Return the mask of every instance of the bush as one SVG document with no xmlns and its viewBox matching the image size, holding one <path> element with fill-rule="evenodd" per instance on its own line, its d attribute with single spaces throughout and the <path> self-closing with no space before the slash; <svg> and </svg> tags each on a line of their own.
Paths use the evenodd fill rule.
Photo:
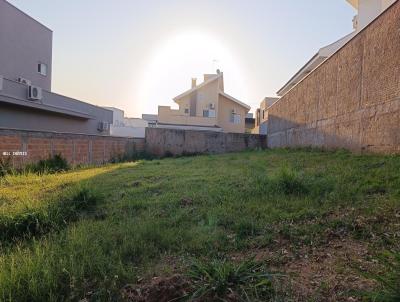
<svg viewBox="0 0 400 302">
<path fill-rule="evenodd" d="M 210 301 L 224 301 L 229 300 L 242 301 L 264 301 L 271 298 L 274 294 L 273 279 L 272 275 L 263 271 L 263 266 L 251 259 L 238 264 L 224 260 L 216 260 L 205 262 L 194 262 L 189 272 L 189 276 L 193 283 L 193 289 L 191 299 L 196 299 Z"/>
<path fill-rule="evenodd" d="M 45 160 L 40 160 L 38 163 L 30 165 L 27 168 L 28 171 L 31 171 L 35 173 L 41 173 L 39 174 L 48 173 L 54 173 L 59 172 L 66 171 L 70 169 L 70 167 L 66 159 L 61 156 L 60 154 L 57 154 Z"/>
<path fill-rule="evenodd" d="M 12 163 L 11 162 L 11 158 L 9 157 L 5 157 L 7 158 L 0 158 L 0 177 L 3 177 L 9 174 L 13 171 Z"/>
</svg>

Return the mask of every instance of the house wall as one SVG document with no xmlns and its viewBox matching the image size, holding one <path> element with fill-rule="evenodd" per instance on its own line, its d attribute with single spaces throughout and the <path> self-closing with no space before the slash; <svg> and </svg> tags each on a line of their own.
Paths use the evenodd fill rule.
<svg viewBox="0 0 400 302">
<path fill-rule="evenodd" d="M 42 159 L 46 159 L 53 155 L 60 154 L 73 166 L 80 164 L 102 164 L 122 156 L 131 154 L 134 152 L 140 152 L 144 150 L 144 139 L 123 138 L 119 137 L 91 135 L 84 135 L 65 133 L 13 130 L 4 130 L 0 129 L 0 159 L 5 160 L 9 158 L 13 167 L 18 168 L 22 167 L 27 164 L 36 162 Z M 19 155 L 8 155 L 3 152 L 27 152 Z"/>
<path fill-rule="evenodd" d="M 342 48 L 328 59 L 306 78 L 291 90 L 269 109 L 268 140 L 268 146 L 273 147 L 317 146 L 328 148 L 346 148 L 356 151 L 387 153 L 400 153 L 400 37 L 399 33 L 400 23 L 400 1 L 398 1 L 356 36 Z"/>
<path fill-rule="evenodd" d="M 49 131 L 88 134 L 109 134 L 109 131 L 99 132 L 98 127 L 99 122 L 107 122 L 111 124 L 113 120 L 113 115 L 112 111 L 80 101 L 46 91 L 43 91 L 43 98 L 39 101 L 31 101 L 27 99 L 27 86 L 23 84 L 13 81 L 7 79 L 3 79 L 3 85 L 0 90 L 0 128 L 43 131 Z M 61 113 L 66 111 L 79 116 L 73 116 Z M 61 112 L 54 112 L 58 110 Z"/>
<path fill-rule="evenodd" d="M 193 116 L 182 114 L 180 110 L 174 110 L 167 106 L 158 106 L 158 123 L 171 124 L 193 125 L 200 126 L 211 126 L 209 127 L 215 126 L 217 121 L 216 118 L 209 118 L 197 116 Z"/>
<path fill-rule="evenodd" d="M 148 122 L 146 120 L 138 118 L 126 118 L 123 110 L 117 108 L 111 107 L 103 107 L 113 112 L 113 118 L 112 125 L 110 125 L 110 135 L 115 136 L 131 137 L 140 138 L 144 138 L 145 134 L 145 129 L 148 125 Z"/>
<path fill-rule="evenodd" d="M 237 133 L 245 133 L 245 117 L 247 113 L 244 107 L 243 107 L 221 95 L 219 95 L 218 108 L 218 126 L 224 129 L 224 132 Z M 240 114 L 241 118 L 240 124 L 235 124 L 230 121 L 231 115 L 232 110 L 235 110 L 236 113 Z"/>
<path fill-rule="evenodd" d="M 229 133 L 206 131 L 198 131 L 182 130 L 155 128 L 146 128 L 145 149 L 147 152 L 158 156 L 191 154 L 205 154 L 216 153 L 237 152 L 249 149 L 262 148 L 266 148 L 267 140 L 266 136 L 255 135 L 240 133 Z"/>
<path fill-rule="evenodd" d="M 209 103 L 215 103 L 217 111 L 218 93 L 218 81 L 214 81 L 198 89 L 195 93 L 185 96 L 180 99 L 175 101 L 179 104 L 179 114 L 185 115 L 184 110 L 191 107 L 190 104 L 194 96 L 195 102 L 195 112 L 197 117 L 203 117 L 203 110 L 209 108 Z"/>
<path fill-rule="evenodd" d="M 360 30 L 366 26 L 367 25 L 382 12 L 395 2 L 397 0 L 359 0 L 358 3 L 358 25 L 357 29 Z"/>
<path fill-rule="evenodd" d="M 22 77 L 32 81 L 32 84 L 43 88 L 49 91 L 51 90 L 52 51 L 52 31 L 4 0 L 0 0 L 0 74 L 7 78 L 15 80 L 19 77 Z M 43 63 L 47 65 L 47 76 L 43 76 L 37 72 L 37 67 L 38 63 Z"/>
<path fill-rule="evenodd" d="M 178 124 L 202 126 L 218 126 L 223 129 L 224 132 L 241 133 L 245 133 L 245 117 L 247 112 L 245 108 L 225 97 L 220 95 L 219 92 L 223 87 L 223 80 L 221 76 L 219 79 L 209 83 L 190 94 L 176 100 L 179 106 L 179 109 L 172 109 L 166 106 L 159 106 L 158 111 L 158 123 L 173 124 Z M 215 104 L 215 110 L 216 118 L 211 118 L 203 117 L 203 110 L 209 109 L 210 104 Z M 232 109 L 234 109 L 241 115 L 241 124 L 234 124 L 230 122 L 230 120 Z M 193 111 L 185 115 L 185 108 L 191 109 L 193 105 L 193 101 L 195 101 L 196 114 L 193 116 Z M 205 82 L 210 77 L 212 75 L 205 75 Z"/>
</svg>

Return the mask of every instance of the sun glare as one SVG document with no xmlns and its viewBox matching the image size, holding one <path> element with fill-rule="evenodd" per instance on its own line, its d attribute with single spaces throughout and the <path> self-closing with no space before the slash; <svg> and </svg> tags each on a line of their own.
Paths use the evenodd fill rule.
<svg viewBox="0 0 400 302">
<path fill-rule="evenodd" d="M 190 88 L 190 79 L 194 77 L 198 77 L 198 82 L 202 82 L 202 73 L 214 73 L 218 67 L 225 75 L 225 88 L 229 87 L 229 92 L 240 98 L 246 95 L 245 86 L 245 76 L 238 60 L 234 55 L 234 51 L 226 46 L 223 41 L 211 35 L 200 32 L 186 32 L 174 35 L 162 42 L 149 56 L 149 60 L 139 90 L 138 100 L 134 105 L 135 112 L 150 113 L 157 113 L 157 105 L 173 105 L 172 98 Z M 168 96 L 168 99 L 159 99 L 160 95 Z"/>
</svg>

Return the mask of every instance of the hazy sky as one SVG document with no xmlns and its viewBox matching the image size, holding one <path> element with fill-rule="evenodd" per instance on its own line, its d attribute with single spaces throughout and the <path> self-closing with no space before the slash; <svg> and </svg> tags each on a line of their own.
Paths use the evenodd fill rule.
<svg viewBox="0 0 400 302">
<path fill-rule="evenodd" d="M 112 0 L 9 0 L 15 5 L 53 30 L 53 91 L 99 105 L 119 107 L 129 116 L 139 116 L 143 113 L 157 113 L 157 105 L 174 105 L 172 98 L 189 88 L 192 77 L 200 78 L 203 73 L 213 73 L 218 66 L 224 73 L 225 91 L 251 106 L 253 111 L 265 96 L 275 96 L 276 91 L 323 46 L 331 43 L 352 31 L 352 18 L 357 12 L 344 0 Z"/>
</svg>

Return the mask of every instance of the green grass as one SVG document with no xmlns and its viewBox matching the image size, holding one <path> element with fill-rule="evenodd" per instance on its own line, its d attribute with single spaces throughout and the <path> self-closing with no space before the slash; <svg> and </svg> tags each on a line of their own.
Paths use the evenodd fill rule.
<svg viewBox="0 0 400 302">
<path fill-rule="evenodd" d="M 104 167 L 77 170 L 51 175 L 7 175 L 0 179 L 0 301 L 76 301 L 85 298 L 91 301 L 117 301 L 121 299 L 121 288 L 153 275 L 171 274 L 175 266 L 184 274 L 190 271 L 190 259 L 204 259 L 214 265 L 205 269 L 215 273 L 210 283 L 219 281 L 225 289 L 226 275 L 219 276 L 220 272 L 236 270 L 240 263 L 231 260 L 233 254 L 245 255 L 260 250 L 280 250 L 285 243 L 296 252 L 305 247 L 321 247 L 333 237 L 345 238 L 364 243 L 377 253 L 387 250 L 399 251 L 400 246 L 396 231 L 400 232 L 397 216 L 400 212 L 400 156 L 353 155 L 345 151 L 323 152 L 316 150 L 275 150 L 271 151 L 256 151 L 221 155 L 186 157 L 108 165 Z M 279 270 L 281 265 L 277 252 L 276 259 L 258 259 L 268 273 L 272 273 L 272 265 Z M 254 295 L 255 278 L 246 290 Z M 267 292 L 274 298 L 279 293 Z M 166 259 L 175 259 L 172 264 Z"/>
<path fill-rule="evenodd" d="M 227 297 L 245 301 L 266 301 L 274 298 L 275 294 L 273 287 L 274 276 L 264 271 L 264 269 L 261 264 L 256 262 L 252 259 L 239 263 L 239 264 L 222 260 L 214 260 L 210 262 L 198 261 L 193 263 L 189 271 L 189 276 L 193 283 L 194 288 L 189 299 L 206 299 L 210 301 L 225 301 Z"/>
</svg>

